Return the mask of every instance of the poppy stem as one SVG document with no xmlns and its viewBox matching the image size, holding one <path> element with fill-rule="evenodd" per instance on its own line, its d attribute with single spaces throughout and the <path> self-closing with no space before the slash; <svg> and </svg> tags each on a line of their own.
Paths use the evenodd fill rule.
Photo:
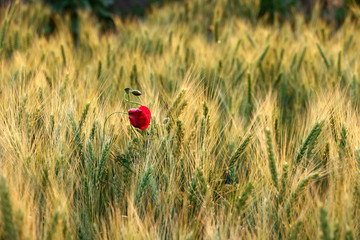
<svg viewBox="0 0 360 240">
<path fill-rule="evenodd" d="M 128 107 L 127 102 L 127 98 L 126 100 L 127 94 L 125 91 L 123 98 L 123 104 L 126 104 L 125 107 Z"/>
<path fill-rule="evenodd" d="M 127 97 L 128 107 L 129 110 L 131 108 L 130 99 L 130 95 L 128 92 L 127 95 L 128 99 Z"/>
<path fill-rule="evenodd" d="M 102 136 L 104 141 L 105 137 L 105 126 L 107 122 L 108 119 L 113 115 L 118 113 L 129 114 L 126 112 L 117 111 L 115 112 L 114 112 L 108 115 L 105 120 L 103 127 L 103 135 Z"/>
<path fill-rule="evenodd" d="M 127 95 L 128 98 L 124 100 L 127 100 L 128 104 L 128 108 L 131 108 L 131 103 L 138 104 L 141 106 L 142 105 L 136 102 L 134 102 L 130 100 L 131 98 L 130 94 L 128 92 Z M 137 142 L 139 143 L 138 133 L 137 135 L 136 131 L 132 125 L 131 124 L 131 128 L 133 131 L 135 133 Z"/>
<path fill-rule="evenodd" d="M 127 101 L 130 103 L 136 104 L 140 106 L 143 105 L 137 102 L 131 101 Z"/>
<path fill-rule="evenodd" d="M 130 98 L 130 94 L 126 93 L 124 95 L 124 101 L 127 102 L 128 109 L 132 108 L 131 107 L 130 103 L 131 105 L 131 103 L 134 104 L 141 106 L 142 104 L 138 102 L 133 101 L 129 100 L 132 98 Z"/>
</svg>

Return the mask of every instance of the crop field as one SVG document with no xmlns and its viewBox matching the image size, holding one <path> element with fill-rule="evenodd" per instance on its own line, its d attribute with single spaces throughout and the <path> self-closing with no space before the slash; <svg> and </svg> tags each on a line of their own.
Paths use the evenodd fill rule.
<svg viewBox="0 0 360 240">
<path fill-rule="evenodd" d="M 154 6 L 145 17 L 114 17 L 115 32 L 102 33 L 99 22 L 86 10 L 80 12 L 79 42 L 75 46 L 69 27 L 71 23 L 69 16 L 53 15 L 58 30 L 52 35 L 44 34 L 44 18 L 50 14 L 50 8 L 40 4 L 22 4 L 0 10 L 0 239 L 325 239 L 360 239 L 360 36 L 359 11 L 355 7 L 339 28 L 319 17 L 316 6 L 310 20 L 296 13 L 292 21 L 276 20 L 272 25 L 256 17 L 260 1 L 196 0 L 169 3 L 159 7 Z M 144 130 L 137 128 L 129 119 L 128 111 L 141 105 L 148 107 L 151 113 L 151 124 Z"/>
</svg>

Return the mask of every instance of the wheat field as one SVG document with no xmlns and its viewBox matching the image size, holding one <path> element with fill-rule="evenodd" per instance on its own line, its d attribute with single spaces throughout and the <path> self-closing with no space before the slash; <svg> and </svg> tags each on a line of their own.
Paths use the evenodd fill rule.
<svg viewBox="0 0 360 240">
<path fill-rule="evenodd" d="M 50 15 L 50 9 L 38 4 L 18 6 L 1 10 L 0 61 L 0 239 L 326 239 L 360 239 L 360 115 L 359 111 L 360 91 L 359 81 L 360 67 L 360 26 L 356 17 L 348 17 L 338 30 L 313 14 L 308 23 L 302 15 L 296 15 L 293 22 L 276 21 L 273 25 L 252 18 L 258 10 L 259 1 L 195 0 L 184 3 L 171 3 L 149 12 L 145 18 L 115 18 L 116 33 L 100 34 L 100 24 L 86 11 L 80 13 L 80 43 L 75 49 L 69 29 L 70 18 L 54 15 L 59 30 L 48 38 L 41 33 L 44 17 Z M 114 111 L 126 111 L 137 106 L 124 100 L 124 91 L 127 87 L 141 91 L 142 95 L 130 99 L 148 107 L 153 115 L 147 130 L 133 130 L 126 114 L 113 115 L 104 126 L 105 118 Z M 236 8 L 243 9 L 240 15 L 233 14 Z"/>
</svg>

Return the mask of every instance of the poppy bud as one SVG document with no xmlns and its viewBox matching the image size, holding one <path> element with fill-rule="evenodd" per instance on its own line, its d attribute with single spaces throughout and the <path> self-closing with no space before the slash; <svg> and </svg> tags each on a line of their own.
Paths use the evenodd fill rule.
<svg viewBox="0 0 360 240">
<path fill-rule="evenodd" d="M 163 124 L 167 124 L 169 120 L 169 118 L 166 118 L 163 120 Z"/>
<path fill-rule="evenodd" d="M 131 93 L 136 96 L 139 96 L 143 94 L 139 91 L 137 90 L 132 90 Z"/>
<path fill-rule="evenodd" d="M 129 94 L 131 89 L 127 87 L 127 88 L 124 89 L 127 95 L 128 94 Z"/>
</svg>

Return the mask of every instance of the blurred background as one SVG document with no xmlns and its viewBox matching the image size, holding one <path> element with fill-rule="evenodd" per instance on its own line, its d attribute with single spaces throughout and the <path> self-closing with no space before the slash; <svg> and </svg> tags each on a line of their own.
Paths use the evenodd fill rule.
<svg viewBox="0 0 360 240">
<path fill-rule="evenodd" d="M 260 6 L 257 18 L 265 16 L 269 18 L 269 22 L 273 20 L 275 14 L 279 14 L 284 18 L 288 18 L 292 16 L 295 11 L 301 11 L 305 14 L 310 15 L 316 5 L 319 5 L 321 9 L 321 15 L 329 21 L 341 23 L 348 12 L 349 5 L 360 2 L 359 0 L 248 0 L 227 0 L 228 4 L 239 7 L 243 6 L 245 2 L 253 2 Z M 95 14 L 99 15 L 116 14 L 124 16 L 129 14 L 133 15 L 144 16 L 145 12 L 152 6 L 160 6 L 164 4 L 177 1 L 186 4 L 186 0 L 22 0 L 22 2 L 30 3 L 41 2 L 50 5 L 54 11 L 62 12 L 65 11 L 72 11 L 84 8 L 91 9 Z M 6 6 L 15 2 L 15 0 L 0 0 L 0 6 Z M 234 11 L 242 12 L 240 8 L 235 8 Z M 204 0 L 204 2 L 211 2 L 214 0 Z"/>
<path fill-rule="evenodd" d="M 179 11 L 179 17 L 186 22 L 193 21 L 206 29 L 207 28 L 210 35 L 214 34 L 216 24 L 210 21 L 221 8 L 218 23 L 224 23 L 224 20 L 231 18 L 240 18 L 254 25 L 260 22 L 267 24 L 276 24 L 281 26 L 285 22 L 290 23 L 293 29 L 295 29 L 296 21 L 296 16 L 303 15 L 306 22 L 310 22 L 313 16 L 319 17 L 332 27 L 335 32 L 344 22 L 347 16 L 351 19 L 357 19 L 360 15 L 359 5 L 360 0 L 217 0 L 199 0 L 194 2 L 185 0 L 18 0 L 24 4 L 28 4 L 43 5 L 47 10 L 43 12 L 40 26 L 37 31 L 39 35 L 49 37 L 55 33 L 58 28 L 56 19 L 69 18 L 68 24 L 75 47 L 79 46 L 81 25 L 79 15 L 81 11 L 90 13 L 100 25 L 100 33 L 116 32 L 116 27 L 113 19 L 118 16 L 123 19 L 128 18 L 135 18 L 144 19 L 148 13 L 153 13 L 155 9 L 161 8 L 165 6 L 172 8 L 178 8 L 180 4 L 184 10 Z M 10 7 L 17 1 L 13 0 L 0 0 L 0 8 Z M 194 5 L 194 9 L 190 13 L 189 4 Z M 221 7 L 217 10 L 213 8 L 216 4 Z"/>
</svg>

